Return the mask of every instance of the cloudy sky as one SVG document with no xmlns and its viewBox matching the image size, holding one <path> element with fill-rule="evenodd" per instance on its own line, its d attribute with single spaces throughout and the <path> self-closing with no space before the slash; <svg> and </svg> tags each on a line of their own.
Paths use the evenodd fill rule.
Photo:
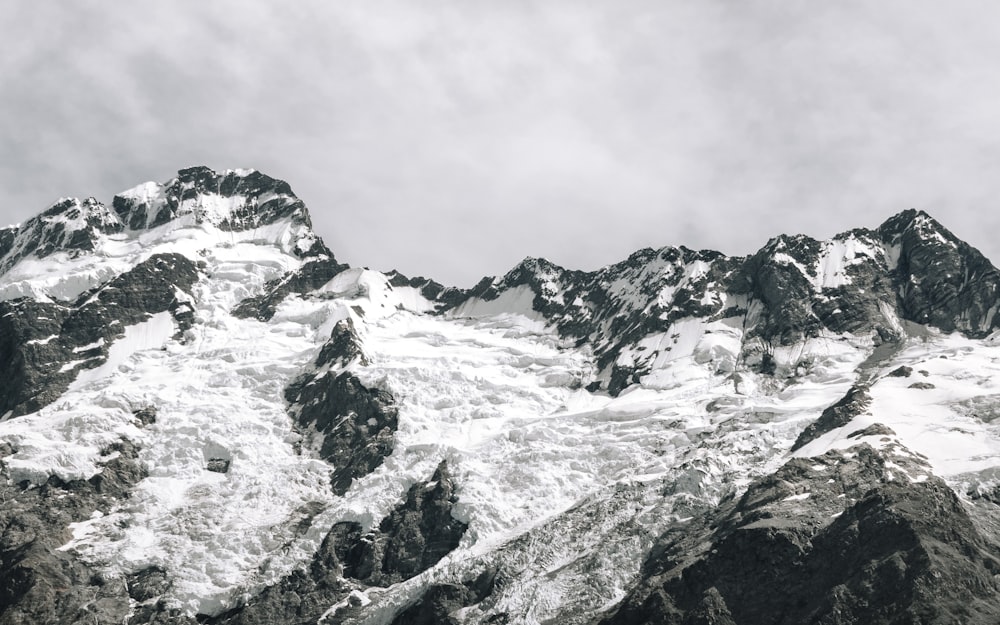
<svg viewBox="0 0 1000 625">
<path fill-rule="evenodd" d="M 319 234 L 343 261 L 469 286 L 482 276 L 503 273 L 524 256 L 544 256 L 569 268 L 594 269 L 646 246 L 682 245 L 744 255 L 781 231 L 824 237 L 856 226 L 874 226 L 903 208 L 920 207 L 1000 263 L 1000 10 L 992 2 L 908 0 L 813 2 L 711 0 L 332 2 L 193 1 L 96 3 L 15 1 L 5 6 L 0 64 L 0 223 L 18 223 L 64 196 L 93 196 L 108 202 L 115 193 L 147 180 L 166 181 L 183 167 L 202 163 L 216 169 L 252 167 L 287 181 L 310 208 Z"/>
</svg>

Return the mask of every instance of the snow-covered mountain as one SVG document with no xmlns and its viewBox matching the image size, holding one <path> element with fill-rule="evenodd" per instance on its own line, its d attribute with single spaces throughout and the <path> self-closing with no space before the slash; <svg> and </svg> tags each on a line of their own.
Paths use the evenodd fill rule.
<svg viewBox="0 0 1000 625">
<path fill-rule="evenodd" d="M 0 233 L 0 623 L 379 623 L 655 623 L 702 624 L 1000 623 L 1000 424 L 1000 271 L 924 212 L 907 210 L 874 229 L 851 230 L 828 241 L 781 235 L 747 258 L 681 248 L 646 249 L 597 272 L 572 271 L 533 257 L 469 290 L 341 264 L 311 229 L 308 210 L 285 183 L 252 170 L 217 172 L 195 166 L 165 184 L 147 183 L 119 194 L 109 206 L 94 200 L 63 199 L 35 218 Z"/>
</svg>

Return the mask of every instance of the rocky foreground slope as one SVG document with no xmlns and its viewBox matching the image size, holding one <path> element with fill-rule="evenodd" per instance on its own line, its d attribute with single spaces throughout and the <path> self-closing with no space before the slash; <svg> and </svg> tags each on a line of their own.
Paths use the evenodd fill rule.
<svg viewBox="0 0 1000 625">
<path fill-rule="evenodd" d="M 782 234 L 748 258 L 671 247 L 642 251 L 597 272 L 570 271 L 542 259 L 527 259 L 506 274 L 462 291 L 427 279 L 346 266 L 312 231 L 307 210 L 287 184 L 250 169 L 218 173 L 196 166 L 164 184 L 145 183 L 105 203 L 68 199 L 0 235 L 0 623 L 566 623 L 789 624 L 1000 623 L 1000 300 L 1000 271 L 924 212 L 904 211 L 874 229 L 856 229 L 825 241 Z"/>
</svg>

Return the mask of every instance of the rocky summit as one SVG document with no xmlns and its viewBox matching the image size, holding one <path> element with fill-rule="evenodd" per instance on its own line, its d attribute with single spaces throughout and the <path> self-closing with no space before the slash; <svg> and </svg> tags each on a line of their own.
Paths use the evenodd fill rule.
<svg viewBox="0 0 1000 625">
<path fill-rule="evenodd" d="M 0 232 L 0 624 L 87 624 L 657 624 L 700 625 L 997 624 L 1000 610 L 1000 271 L 928 214 L 913 209 L 826 240 L 781 233 L 746 258 L 676 247 L 643 250 L 596 272 L 575 271 L 534 257 L 469 289 L 342 264 L 312 229 L 308 211 L 288 184 L 256 171 L 192 167 L 166 182 L 140 185 L 104 202 L 63 198 L 24 223 Z"/>
</svg>

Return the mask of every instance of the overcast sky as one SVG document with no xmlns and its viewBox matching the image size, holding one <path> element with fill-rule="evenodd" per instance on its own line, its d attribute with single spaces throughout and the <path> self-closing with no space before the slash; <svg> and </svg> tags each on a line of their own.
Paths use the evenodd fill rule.
<svg viewBox="0 0 1000 625">
<path fill-rule="evenodd" d="M 251 167 L 287 181 L 310 208 L 316 228 L 340 260 L 468 286 L 484 275 L 502 274 L 524 256 L 543 256 L 570 268 L 596 269 L 645 246 L 682 245 L 745 255 L 781 231 L 823 237 L 854 227 L 873 227 L 901 209 L 920 207 L 1000 263 L 1000 8 L 988 1 L 873 0 L 862 2 L 643 1 L 265 2 L 254 0 L 91 3 L 12 1 L 0 23 L 0 223 L 24 221 L 62 196 L 94 196 L 109 203 L 115 193 L 147 180 L 167 181 L 181 168 L 202 163 L 216 169 Z"/>
</svg>

